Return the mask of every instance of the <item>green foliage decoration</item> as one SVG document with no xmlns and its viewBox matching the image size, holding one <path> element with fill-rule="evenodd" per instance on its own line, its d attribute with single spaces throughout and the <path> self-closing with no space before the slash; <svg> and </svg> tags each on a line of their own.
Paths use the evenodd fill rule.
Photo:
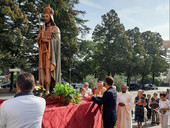
<svg viewBox="0 0 170 128">
<path fill-rule="evenodd" d="M 70 102 L 77 104 L 78 104 L 82 101 L 79 99 L 80 95 L 79 90 L 77 89 L 75 89 L 71 86 L 67 84 L 67 82 L 64 83 L 66 84 L 61 84 L 57 83 L 53 89 L 52 94 L 53 95 L 59 96 L 63 96 L 64 100 L 63 98 L 63 103 Z"/>
</svg>

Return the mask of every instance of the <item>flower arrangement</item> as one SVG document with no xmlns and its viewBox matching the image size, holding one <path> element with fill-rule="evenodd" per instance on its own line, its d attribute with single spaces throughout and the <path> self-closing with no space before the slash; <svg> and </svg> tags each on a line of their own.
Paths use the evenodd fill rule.
<svg viewBox="0 0 170 128">
<path fill-rule="evenodd" d="M 42 86 L 39 84 L 37 85 L 36 85 L 33 91 L 33 94 L 36 96 L 42 96 L 45 90 L 46 92 L 46 89 Z"/>
<path fill-rule="evenodd" d="M 51 98 L 53 98 L 53 99 L 57 97 L 58 96 L 60 96 L 60 101 L 61 99 L 64 104 L 68 104 L 70 102 L 74 103 L 79 104 L 81 100 L 79 99 L 80 95 L 80 94 L 78 89 L 75 89 L 71 86 L 67 84 L 67 82 L 64 83 L 66 84 L 61 84 L 57 83 L 53 89 Z"/>
</svg>

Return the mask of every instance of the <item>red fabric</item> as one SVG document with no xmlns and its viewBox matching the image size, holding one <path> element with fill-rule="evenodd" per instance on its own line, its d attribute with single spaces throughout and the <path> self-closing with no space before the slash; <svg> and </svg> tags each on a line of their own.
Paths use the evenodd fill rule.
<svg viewBox="0 0 170 128">
<path fill-rule="evenodd" d="M 94 102 L 88 101 L 90 99 L 86 98 L 86 100 L 82 100 L 80 104 L 79 105 L 73 104 L 71 103 L 66 106 L 60 106 L 57 104 L 47 105 L 46 108 L 43 118 L 43 120 L 42 127 L 45 128 L 101 128 L 101 111 L 97 104 L 92 103 Z"/>
<path fill-rule="evenodd" d="M 92 90 L 93 96 L 95 93 L 95 88 L 93 88 Z"/>
<path fill-rule="evenodd" d="M 1 105 L 5 100 L 0 99 L 0 107 Z"/>
<path fill-rule="evenodd" d="M 58 104 L 57 101 L 48 99 L 46 99 L 48 103 L 48 104 L 46 107 L 46 109 L 44 115 L 43 114 L 42 128 L 101 128 L 101 110 L 99 106 L 91 101 L 89 101 L 90 99 L 88 98 L 84 98 L 79 105 L 70 103 L 66 106 L 61 105 L 63 104 Z M 0 106 L 3 101 L 4 101 L 0 100 Z"/>
</svg>

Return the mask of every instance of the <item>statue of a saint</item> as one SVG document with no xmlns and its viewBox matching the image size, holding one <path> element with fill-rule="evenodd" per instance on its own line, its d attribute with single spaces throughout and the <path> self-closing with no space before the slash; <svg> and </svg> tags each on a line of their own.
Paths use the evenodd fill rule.
<svg viewBox="0 0 170 128">
<path fill-rule="evenodd" d="M 48 95 L 50 92 L 50 87 L 51 89 L 55 86 L 56 82 L 62 83 L 61 82 L 61 66 L 60 49 L 61 45 L 60 38 L 60 32 L 59 28 L 55 25 L 53 16 L 54 12 L 52 8 L 48 5 L 49 6 L 44 9 L 44 13 L 45 23 L 42 27 L 42 29 L 39 34 L 37 40 L 39 48 L 39 66 L 40 84 L 46 88 L 46 92 L 45 95 Z"/>
</svg>

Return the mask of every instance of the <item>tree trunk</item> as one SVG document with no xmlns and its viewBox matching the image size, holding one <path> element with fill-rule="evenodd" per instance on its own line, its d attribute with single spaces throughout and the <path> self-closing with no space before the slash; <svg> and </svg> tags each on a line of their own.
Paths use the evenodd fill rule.
<svg viewBox="0 0 170 128">
<path fill-rule="evenodd" d="M 127 86 L 131 85 L 130 84 L 130 75 L 127 75 Z"/>
<path fill-rule="evenodd" d="M 152 84 L 154 84 L 155 80 L 154 82 L 155 75 L 156 74 L 152 73 Z"/>
<path fill-rule="evenodd" d="M 109 77 L 111 73 L 109 72 L 111 71 L 108 71 L 108 75 Z"/>
<path fill-rule="evenodd" d="M 144 83 L 144 75 L 142 75 L 142 86 Z"/>
<path fill-rule="evenodd" d="M 13 89 L 13 76 L 14 72 L 11 72 L 11 77 L 10 90 L 9 89 L 10 93 Z M 11 65 L 11 69 L 15 68 L 14 67 L 14 65 Z"/>
</svg>

